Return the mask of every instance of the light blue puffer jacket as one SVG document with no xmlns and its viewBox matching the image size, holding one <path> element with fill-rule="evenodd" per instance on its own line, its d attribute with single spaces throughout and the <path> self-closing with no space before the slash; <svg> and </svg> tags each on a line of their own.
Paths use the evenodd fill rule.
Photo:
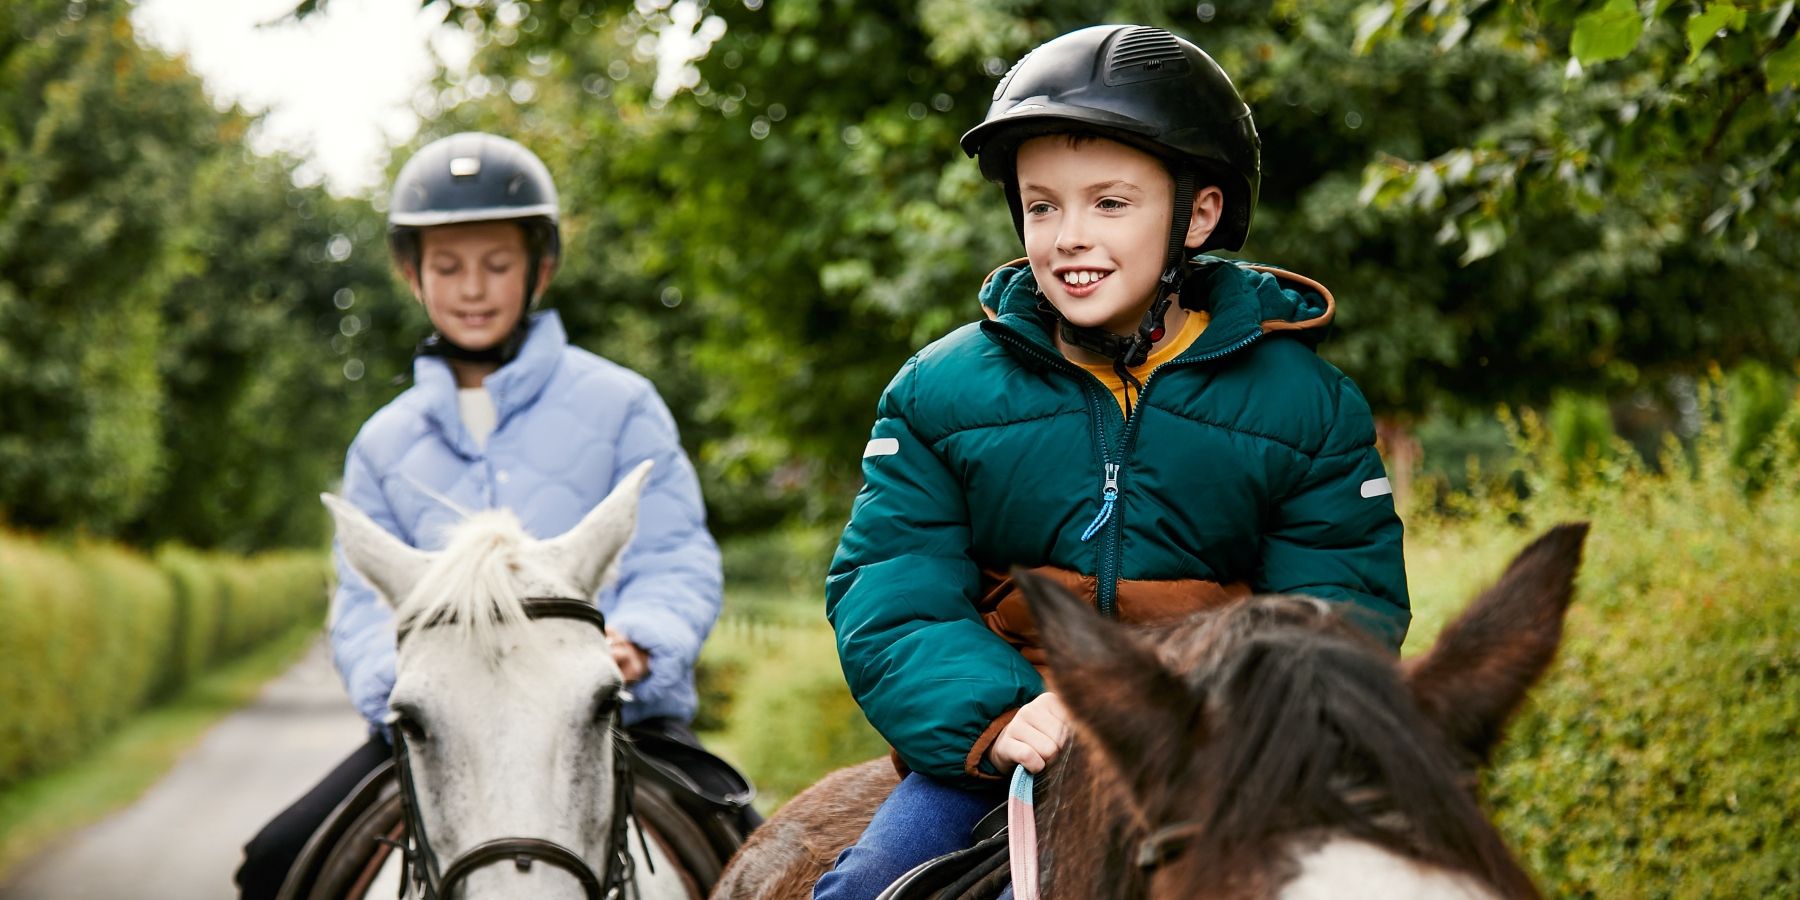
<svg viewBox="0 0 1800 900">
<path fill-rule="evenodd" d="M 484 381 L 497 410 L 497 424 L 483 451 L 462 425 L 452 371 L 442 358 L 420 357 L 414 364 L 415 385 L 370 418 L 349 448 L 341 494 L 385 528 L 414 547 L 438 550 L 461 515 L 439 496 L 467 510 L 508 507 L 534 537 L 549 538 L 567 531 L 606 496 L 617 480 L 646 458 L 656 462 L 641 501 L 637 531 L 620 564 L 619 577 L 596 597 L 609 622 L 650 654 L 650 677 L 632 687 L 633 700 L 623 711 L 627 724 L 659 716 L 691 721 L 697 706 L 692 666 L 720 610 L 723 586 L 718 548 L 707 530 L 696 474 L 679 444 L 675 422 L 651 383 L 637 373 L 569 344 L 554 311 L 536 314 L 519 355 Z M 339 585 L 332 604 L 330 634 L 336 666 L 357 709 L 376 728 L 384 717 L 395 676 L 395 635 L 390 610 L 346 563 L 340 547 L 335 549 Z"/>
</svg>

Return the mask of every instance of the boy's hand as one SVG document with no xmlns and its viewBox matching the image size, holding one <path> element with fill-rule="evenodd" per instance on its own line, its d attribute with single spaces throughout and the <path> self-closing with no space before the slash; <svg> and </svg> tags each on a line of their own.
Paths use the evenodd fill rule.
<svg viewBox="0 0 1800 900">
<path fill-rule="evenodd" d="M 987 761 L 1003 773 L 1009 772 L 1015 765 L 1021 765 L 1034 774 L 1041 772 L 1047 763 L 1053 760 L 1067 740 L 1070 732 L 1070 716 L 1065 706 L 1055 694 L 1047 692 L 1027 703 L 1004 728 L 987 751 Z"/>
<path fill-rule="evenodd" d="M 643 649 L 629 640 L 624 633 L 608 625 L 606 632 L 613 660 L 620 669 L 626 684 L 635 683 L 647 675 L 649 670 L 649 656 Z"/>
</svg>

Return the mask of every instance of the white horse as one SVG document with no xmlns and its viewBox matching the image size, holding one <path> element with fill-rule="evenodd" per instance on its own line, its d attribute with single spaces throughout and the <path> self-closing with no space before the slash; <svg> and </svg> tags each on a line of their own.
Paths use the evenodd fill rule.
<svg viewBox="0 0 1800 900">
<path fill-rule="evenodd" d="M 444 551 L 424 552 L 399 541 L 347 502 L 325 494 L 347 560 L 393 605 L 399 640 L 396 684 L 391 696 L 392 728 L 403 751 L 402 784 L 415 801 L 409 813 L 414 869 L 408 885 L 414 896 L 448 898 L 687 898 L 693 896 L 666 851 L 629 822 L 628 784 L 621 755 L 619 709 L 628 695 L 592 600 L 634 531 L 639 496 L 651 465 L 647 461 L 625 477 L 607 498 L 565 535 L 536 541 L 505 511 L 476 512 L 453 532 Z"/>
</svg>

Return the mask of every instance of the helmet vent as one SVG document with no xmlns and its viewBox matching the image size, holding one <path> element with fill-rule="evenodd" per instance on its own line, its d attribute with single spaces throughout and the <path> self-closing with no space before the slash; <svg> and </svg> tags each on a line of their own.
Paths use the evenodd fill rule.
<svg viewBox="0 0 1800 900">
<path fill-rule="evenodd" d="M 1167 31 L 1150 27 L 1138 27 L 1122 32 L 1112 46 L 1107 62 L 1104 80 L 1107 85 L 1117 85 L 1164 79 L 1187 73 L 1188 61 L 1177 38 Z"/>
</svg>

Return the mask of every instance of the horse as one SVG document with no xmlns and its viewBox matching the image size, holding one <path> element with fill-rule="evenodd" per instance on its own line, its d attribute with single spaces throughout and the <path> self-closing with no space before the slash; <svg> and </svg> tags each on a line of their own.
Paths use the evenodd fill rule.
<svg viewBox="0 0 1800 900">
<path fill-rule="evenodd" d="M 1075 718 L 1070 742 L 1038 779 L 1033 816 L 1043 897 L 1054 898 L 1461 898 L 1494 900 L 1538 897 L 1535 886 L 1475 801 L 1475 772 L 1487 762 L 1507 722 L 1557 652 L 1587 529 L 1584 523 L 1553 527 L 1521 552 L 1494 585 L 1479 595 L 1423 655 L 1401 662 L 1354 626 L 1338 605 L 1303 596 L 1264 595 L 1242 598 L 1168 624 L 1134 629 L 1104 619 L 1088 604 L 1047 578 L 1017 571 L 1050 659 L 1048 679 Z M 861 831 L 898 779 L 888 760 L 875 760 L 834 773 L 793 799 L 739 850 L 712 895 L 717 900 L 801 898 Z M 993 897 L 1005 883 L 1005 870 L 962 893 L 888 891 L 883 897 Z"/>
<path fill-rule="evenodd" d="M 606 498 L 565 535 L 537 541 L 505 510 L 478 511 L 453 530 L 443 551 L 427 552 L 408 546 L 340 498 L 325 494 L 346 558 L 393 606 L 398 638 L 396 679 L 389 704 L 400 792 L 405 798 L 405 888 L 423 898 L 643 898 L 647 900 L 698 898 L 699 891 L 677 866 L 675 852 L 633 819 L 631 782 L 620 718 L 629 691 L 610 653 L 601 614 L 592 600 L 634 531 L 638 500 L 651 465 L 646 461 L 625 477 Z"/>
</svg>

